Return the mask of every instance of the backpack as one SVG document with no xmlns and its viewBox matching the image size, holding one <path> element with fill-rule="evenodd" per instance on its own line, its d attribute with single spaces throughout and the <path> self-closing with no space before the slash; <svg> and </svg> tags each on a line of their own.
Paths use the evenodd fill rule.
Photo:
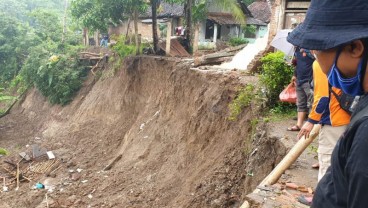
<svg viewBox="0 0 368 208">
<path fill-rule="evenodd" d="M 334 91 L 333 92 L 332 87 L 329 83 L 329 89 L 330 93 L 332 93 L 338 101 L 339 103 L 341 108 L 347 112 L 347 113 L 351 115 L 354 111 L 357 103 L 359 102 L 360 96 L 355 96 L 349 95 L 343 92 L 339 95 Z"/>
</svg>

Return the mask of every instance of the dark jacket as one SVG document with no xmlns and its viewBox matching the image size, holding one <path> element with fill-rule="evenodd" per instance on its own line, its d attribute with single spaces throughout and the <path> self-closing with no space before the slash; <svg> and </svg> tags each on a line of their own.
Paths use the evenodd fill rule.
<svg viewBox="0 0 368 208">
<path fill-rule="evenodd" d="M 368 122 L 368 96 L 363 96 L 357 106 L 356 110 L 352 116 L 352 122 L 347 129 L 338 142 L 333 152 L 331 160 L 331 165 L 324 176 L 318 184 L 313 200 L 312 208 L 344 208 L 348 207 L 355 208 L 368 208 Z M 366 115 L 364 117 L 360 118 L 362 115 Z"/>
<path fill-rule="evenodd" d="M 295 69 L 294 74 L 297 78 L 297 85 L 300 86 L 305 83 L 309 82 L 309 84 L 312 80 L 313 76 L 313 71 L 312 67 L 314 60 L 313 58 L 306 54 L 304 56 L 302 51 L 301 53 L 299 47 L 297 47 L 295 53 L 296 65 Z"/>
</svg>

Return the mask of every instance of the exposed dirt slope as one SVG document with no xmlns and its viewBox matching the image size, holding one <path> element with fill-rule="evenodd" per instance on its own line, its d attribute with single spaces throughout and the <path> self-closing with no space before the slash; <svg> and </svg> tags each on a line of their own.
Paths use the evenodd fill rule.
<svg viewBox="0 0 368 208">
<path fill-rule="evenodd" d="M 258 146 L 250 159 L 243 149 L 249 144 L 249 133 L 252 114 L 250 109 L 245 110 L 238 121 L 232 122 L 228 120 L 228 105 L 234 96 L 237 88 L 245 83 L 256 83 L 255 77 L 241 77 L 236 71 L 227 74 L 190 70 L 190 66 L 178 59 L 171 60 L 151 57 L 128 58 L 121 69 L 111 76 L 113 70 L 103 72 L 102 76 L 97 82 L 91 76 L 72 103 L 64 107 L 51 105 L 35 90 L 31 90 L 24 99 L 15 106 L 9 115 L 0 120 L 0 146 L 10 149 L 13 153 L 26 150 L 26 145 L 38 143 L 49 150 L 53 150 L 57 158 L 62 158 L 65 162 L 55 178 L 47 178 L 43 176 L 29 184 L 24 183 L 16 193 L 12 186 L 10 192 L 0 194 L 0 207 L 46 207 L 44 191 L 32 190 L 28 188 L 38 181 L 51 183 L 56 186 L 55 190 L 47 195 L 50 207 L 237 207 L 242 201 L 247 192 L 253 190 L 256 185 L 272 167 L 279 158 L 275 146 L 275 141 L 262 137 L 252 142 Z M 100 171 L 120 153 L 122 157 L 109 172 Z M 80 179 L 71 180 L 69 170 L 81 168 Z"/>
</svg>

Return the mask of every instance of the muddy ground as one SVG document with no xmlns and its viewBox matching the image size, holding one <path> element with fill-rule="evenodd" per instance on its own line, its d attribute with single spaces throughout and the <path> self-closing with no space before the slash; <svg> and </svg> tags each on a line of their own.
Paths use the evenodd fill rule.
<svg viewBox="0 0 368 208">
<path fill-rule="evenodd" d="M 15 190 L 15 182 L 8 184 L 9 192 L 0 192 L 0 207 L 145 207 L 239 207 L 243 200 L 272 169 L 286 152 L 285 147 L 274 138 L 269 137 L 266 126 L 259 125 L 255 135 L 249 135 L 252 130 L 251 120 L 258 116 L 259 110 L 256 106 L 247 107 L 236 121 L 230 121 L 228 106 L 235 96 L 238 89 L 248 83 L 257 83 L 257 77 L 243 75 L 238 72 L 211 72 L 190 69 L 190 63 L 180 59 L 142 56 L 126 59 L 123 65 L 117 68 L 111 65 L 96 76 L 90 75 L 73 102 L 66 106 L 51 106 L 37 90 L 32 89 L 14 106 L 9 115 L 0 119 L 0 146 L 9 150 L 11 155 L 0 158 L 0 175 L 7 177 L 7 184 L 12 177 L 1 166 L 11 169 L 11 174 L 16 171 L 3 161 L 17 163 L 20 159 L 18 153 L 24 151 L 30 153 L 32 145 L 36 144 L 53 152 L 60 163 L 52 174 L 34 173 L 30 170 L 42 160 L 27 163 L 21 162 L 22 169 L 31 181 L 20 182 L 19 190 Z M 110 170 L 102 171 L 106 166 L 118 156 L 122 156 Z M 32 188 L 38 182 L 44 183 L 49 190 Z"/>
</svg>

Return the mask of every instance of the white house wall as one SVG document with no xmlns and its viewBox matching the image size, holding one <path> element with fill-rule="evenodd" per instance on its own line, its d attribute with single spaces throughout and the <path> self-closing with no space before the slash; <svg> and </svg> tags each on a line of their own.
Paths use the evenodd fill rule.
<svg viewBox="0 0 368 208">
<path fill-rule="evenodd" d="M 200 24 L 199 36 L 199 40 L 200 42 L 204 42 L 205 40 L 206 25 L 206 21 L 202 21 Z"/>
</svg>

